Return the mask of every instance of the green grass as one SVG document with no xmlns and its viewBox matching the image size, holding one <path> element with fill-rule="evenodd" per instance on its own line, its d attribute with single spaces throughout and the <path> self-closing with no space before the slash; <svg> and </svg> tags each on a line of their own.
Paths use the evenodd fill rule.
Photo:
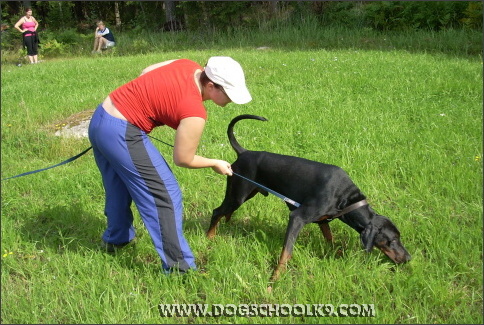
<svg viewBox="0 0 484 325">
<path fill-rule="evenodd" d="M 280 49 L 261 51 L 244 47 L 229 47 L 223 50 L 171 51 L 135 56 L 110 56 L 56 60 L 19 68 L 12 65 L 2 67 L 2 178 L 53 165 L 89 147 L 89 141 L 54 137 L 45 127 L 72 114 L 95 107 L 110 91 L 137 76 L 145 66 L 168 59 L 185 57 L 204 63 L 212 55 L 229 55 L 242 63 L 254 101 L 246 105 L 220 108 L 208 102 L 209 120 L 198 152 L 204 156 L 235 161 L 235 155 L 225 135 L 229 120 L 240 114 L 258 114 L 270 121 L 242 121 L 235 127 L 238 140 L 245 148 L 294 155 L 341 166 L 364 192 L 375 210 L 393 220 L 402 233 L 402 241 L 414 259 L 406 265 L 395 266 L 377 250 L 367 255 L 362 249 L 358 234 L 340 221 L 331 222 L 335 243 L 328 245 L 315 225 L 305 227 L 298 238 L 292 259 L 270 295 L 265 287 L 280 254 L 289 211 L 278 198 L 257 196 L 238 209 L 229 224 L 221 223 L 214 241 L 205 238 L 212 210 L 222 202 L 226 179 L 210 170 L 191 170 L 174 167 L 169 146 L 156 144 L 173 168 L 184 194 L 186 236 L 196 256 L 200 271 L 186 276 L 164 276 L 160 271 L 160 263 L 149 237 L 136 211 L 137 243 L 112 257 L 97 250 L 105 224 L 102 183 L 91 153 L 67 165 L 36 174 L 2 182 L 1 248 L 2 254 L 2 323 L 477 323 L 482 323 L 482 62 L 477 58 L 401 50 L 323 49 L 285 51 Z M 254 304 L 375 304 L 376 318 L 332 317 L 160 317 L 157 307 L 159 303 Z M 159 127 L 151 135 L 172 144 L 175 131 Z"/>
</svg>

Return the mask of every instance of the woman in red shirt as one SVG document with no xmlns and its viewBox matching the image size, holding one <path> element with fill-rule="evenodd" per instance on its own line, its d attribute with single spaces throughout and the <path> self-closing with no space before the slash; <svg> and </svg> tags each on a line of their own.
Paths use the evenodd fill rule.
<svg viewBox="0 0 484 325">
<path fill-rule="evenodd" d="M 252 99 L 246 86 L 244 73 L 239 63 L 229 57 L 211 57 L 204 69 L 197 63 L 187 59 L 171 60 L 150 66 L 143 70 L 140 76 L 111 92 L 93 114 L 89 128 L 89 138 L 92 144 L 97 165 L 101 173 L 106 196 L 105 211 L 107 218 L 107 228 L 103 235 L 104 246 L 108 251 L 112 251 L 129 243 L 134 239 L 133 216 L 130 205 L 134 201 L 161 259 L 163 268 L 167 273 L 175 270 L 182 272 L 196 268 L 194 257 L 182 231 L 182 198 L 179 186 L 170 168 L 161 154 L 151 142 L 147 134 L 156 126 L 166 125 L 176 130 L 173 154 L 174 163 L 178 166 L 189 168 L 210 168 L 222 175 L 232 175 L 230 164 L 226 161 L 199 156 L 196 153 L 208 116 L 202 101 L 211 100 L 219 106 L 223 107 L 229 103 L 245 104 Z"/>
</svg>

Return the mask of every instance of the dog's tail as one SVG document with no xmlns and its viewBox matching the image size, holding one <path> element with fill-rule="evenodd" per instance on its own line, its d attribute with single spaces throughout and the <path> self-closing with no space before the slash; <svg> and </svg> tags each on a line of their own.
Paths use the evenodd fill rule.
<svg viewBox="0 0 484 325">
<path fill-rule="evenodd" d="M 234 125 L 239 121 L 245 119 L 256 119 L 262 121 L 267 121 L 267 119 L 263 117 L 254 115 L 250 115 L 246 114 L 244 115 L 240 115 L 236 117 L 230 122 L 227 130 L 227 134 L 229 139 L 229 141 L 233 149 L 236 151 L 237 155 L 239 155 L 243 152 L 247 150 L 241 146 L 235 138 L 233 131 Z"/>
</svg>

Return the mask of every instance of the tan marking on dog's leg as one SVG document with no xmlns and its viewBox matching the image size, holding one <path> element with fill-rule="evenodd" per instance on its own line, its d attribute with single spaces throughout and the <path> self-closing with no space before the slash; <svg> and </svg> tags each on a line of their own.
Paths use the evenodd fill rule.
<svg viewBox="0 0 484 325">
<path fill-rule="evenodd" d="M 207 232 L 206 235 L 209 239 L 213 239 L 215 237 L 216 233 L 216 226 L 213 226 L 215 227 L 211 227 Z"/>
<path fill-rule="evenodd" d="M 270 282 L 276 282 L 279 277 L 281 272 L 285 270 L 286 265 L 289 260 L 290 260 L 291 256 L 288 251 L 284 248 L 283 248 L 278 264 L 274 270 L 272 275 L 270 279 Z"/>
<path fill-rule="evenodd" d="M 319 226 L 320 229 L 323 234 L 324 238 L 329 242 L 333 242 L 333 237 L 330 228 L 329 223 L 325 223 L 320 223 Z"/>
<path fill-rule="evenodd" d="M 213 225 L 211 225 L 206 234 L 206 236 L 210 239 L 214 238 L 216 234 L 216 230 L 217 226 L 220 221 L 224 216 L 222 214 Z"/>
</svg>

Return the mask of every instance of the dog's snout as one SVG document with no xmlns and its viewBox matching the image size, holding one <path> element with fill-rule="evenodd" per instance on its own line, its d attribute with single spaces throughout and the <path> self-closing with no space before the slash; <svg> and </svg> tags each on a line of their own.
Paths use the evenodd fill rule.
<svg viewBox="0 0 484 325">
<path fill-rule="evenodd" d="M 406 250 L 403 246 L 396 249 L 391 249 L 387 247 L 379 247 L 382 252 L 391 259 L 394 263 L 398 264 L 402 264 L 410 261 L 411 260 L 411 256 Z"/>
<path fill-rule="evenodd" d="M 403 264 L 409 262 L 411 260 L 411 256 L 409 255 L 405 255 L 403 258 L 399 259 L 392 260 L 397 264 Z"/>
<path fill-rule="evenodd" d="M 411 256 L 408 252 L 405 252 L 405 257 L 403 261 L 400 263 L 405 263 L 411 261 L 412 257 Z"/>
</svg>

